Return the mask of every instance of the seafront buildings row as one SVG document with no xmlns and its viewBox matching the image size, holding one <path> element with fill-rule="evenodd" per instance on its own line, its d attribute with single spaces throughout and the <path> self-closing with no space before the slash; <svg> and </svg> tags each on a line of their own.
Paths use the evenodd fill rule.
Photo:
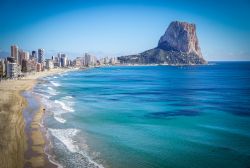
<svg viewBox="0 0 250 168">
<path fill-rule="evenodd" d="M 12 45 L 10 48 L 10 56 L 6 58 L 2 59 L 0 59 L 0 77 L 1 79 L 5 78 L 8 79 L 12 78 L 16 78 L 24 76 L 28 73 L 40 72 L 41 71 L 48 70 L 56 68 L 71 68 L 76 67 L 74 68 L 90 67 L 108 65 L 113 65 L 118 64 L 117 58 L 111 58 L 107 57 L 99 59 L 99 60 L 94 56 L 87 53 L 86 53 L 82 56 L 76 58 L 72 60 L 68 58 L 68 56 L 64 53 L 59 53 L 55 56 L 51 56 L 51 58 L 49 59 L 45 59 L 45 51 L 43 48 L 39 48 L 36 52 L 35 50 L 31 52 L 25 51 L 20 48 L 16 45 Z"/>
</svg>

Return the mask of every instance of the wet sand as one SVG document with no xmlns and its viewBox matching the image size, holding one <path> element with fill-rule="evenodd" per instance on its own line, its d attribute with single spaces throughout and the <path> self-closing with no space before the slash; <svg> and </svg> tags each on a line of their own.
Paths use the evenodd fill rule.
<svg viewBox="0 0 250 168">
<path fill-rule="evenodd" d="M 49 161 L 48 156 L 44 153 L 46 142 L 46 138 L 42 128 L 41 129 L 41 124 L 42 120 L 45 110 L 41 104 L 40 105 L 39 99 L 32 94 L 32 93 L 28 91 L 23 93 L 23 95 L 29 104 L 26 107 L 23 111 L 23 115 L 25 120 L 25 131 L 27 138 L 27 148 L 25 152 L 25 162 L 24 166 L 25 168 L 32 167 L 40 167 L 53 168 L 58 167 L 50 162 Z"/>
<path fill-rule="evenodd" d="M 31 90 L 35 84 L 37 78 L 43 77 L 54 74 L 61 73 L 68 71 L 64 69 L 54 69 L 54 70 L 43 72 L 33 74 L 21 79 L 17 80 L 12 80 L 4 81 L 0 82 L 0 149 L 0 161 L 1 167 L 8 168 L 13 168 L 28 167 L 32 168 L 41 167 L 56 167 L 55 165 L 49 162 L 44 150 L 46 141 L 45 137 L 42 132 L 42 129 L 40 123 L 42 119 L 44 112 L 43 108 L 39 102 L 39 108 L 33 110 L 33 115 L 28 115 L 24 117 L 23 110 L 29 109 L 28 101 L 22 96 L 23 92 L 26 91 Z"/>
</svg>

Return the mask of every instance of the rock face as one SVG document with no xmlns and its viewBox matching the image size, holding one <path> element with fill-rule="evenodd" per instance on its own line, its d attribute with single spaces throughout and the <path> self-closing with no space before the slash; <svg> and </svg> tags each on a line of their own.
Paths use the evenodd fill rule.
<svg viewBox="0 0 250 168">
<path fill-rule="evenodd" d="M 193 53 L 201 57 L 202 57 L 201 51 L 200 49 L 198 40 L 196 34 L 196 28 L 195 24 L 190 24 L 186 22 L 181 22 L 175 21 L 170 24 L 165 33 L 160 39 L 158 44 L 158 48 L 159 48 L 170 51 L 178 51 L 188 53 Z"/>
<path fill-rule="evenodd" d="M 198 39 L 196 33 L 196 28 L 195 24 L 191 24 L 186 22 L 175 21 L 170 24 L 165 33 L 160 39 L 156 48 L 149 50 L 139 54 L 135 55 L 123 56 L 117 58 L 121 63 L 130 64 L 162 64 L 177 65 L 182 64 L 180 65 L 201 64 L 205 64 L 207 63 L 202 56 L 202 54 L 199 45 Z"/>
</svg>

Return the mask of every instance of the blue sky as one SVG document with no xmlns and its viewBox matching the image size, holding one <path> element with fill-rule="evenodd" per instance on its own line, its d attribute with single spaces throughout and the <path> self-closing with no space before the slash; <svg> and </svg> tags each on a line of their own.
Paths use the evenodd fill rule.
<svg viewBox="0 0 250 168">
<path fill-rule="evenodd" d="M 160 37 L 165 31 L 170 22 L 176 20 L 191 22 L 196 24 L 198 36 L 203 55 L 208 60 L 250 60 L 250 2 L 242 0 L 233 1 L 217 0 L 204 1 L 200 2 L 193 0 L 177 0 L 173 1 L 167 0 L 164 1 L 156 0 L 149 1 L 145 0 L 120 0 L 115 1 L 109 0 L 94 0 L 90 1 L 82 0 L 23 0 L 4 0 L 0 2 L 0 51 L 5 51 L 9 52 L 11 44 L 16 44 L 25 50 L 31 51 L 40 48 L 45 48 L 47 58 L 59 51 L 65 52 L 73 57 L 78 56 L 85 52 L 89 52 L 98 56 L 117 56 L 131 54 L 135 54 L 156 47 Z"/>
</svg>

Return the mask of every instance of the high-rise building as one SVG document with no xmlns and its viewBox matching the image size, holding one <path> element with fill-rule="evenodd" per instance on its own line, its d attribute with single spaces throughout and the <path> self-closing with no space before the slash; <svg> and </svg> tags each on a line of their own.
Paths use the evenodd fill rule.
<svg viewBox="0 0 250 168">
<path fill-rule="evenodd" d="M 30 55 L 29 52 L 25 51 L 27 52 L 24 52 L 24 56 L 26 60 L 29 60 L 30 59 Z"/>
<path fill-rule="evenodd" d="M 23 50 L 19 49 L 18 52 L 18 57 L 17 64 L 20 65 L 21 65 L 22 61 Z"/>
<path fill-rule="evenodd" d="M 87 53 L 85 53 L 84 60 L 84 64 L 85 66 L 89 66 L 90 64 L 90 55 Z"/>
<path fill-rule="evenodd" d="M 32 51 L 31 58 L 30 59 L 37 61 L 37 56 L 36 51 Z"/>
<path fill-rule="evenodd" d="M 58 57 L 54 57 L 53 64 L 54 62 L 54 67 L 60 67 L 60 63 L 58 62 L 60 62 Z"/>
<path fill-rule="evenodd" d="M 73 66 L 73 61 L 69 59 L 67 59 L 67 66 Z"/>
<path fill-rule="evenodd" d="M 2 78 L 6 76 L 6 71 L 5 60 L 1 59 L 3 60 L 0 60 L 0 78 Z"/>
<path fill-rule="evenodd" d="M 44 56 L 45 52 L 44 49 L 38 49 L 38 63 L 39 63 L 43 64 L 44 60 Z"/>
<path fill-rule="evenodd" d="M 88 66 L 95 66 L 96 65 L 96 61 L 97 61 L 96 57 L 91 55 L 87 53 L 85 53 L 84 62 L 85 64 L 83 65 Z"/>
<path fill-rule="evenodd" d="M 13 57 L 16 61 L 17 63 L 18 61 L 18 46 L 16 45 L 12 45 L 11 48 L 11 57 Z"/>
<path fill-rule="evenodd" d="M 114 57 L 110 59 L 110 64 L 114 65 L 117 64 L 117 59 L 118 58 Z"/>
<path fill-rule="evenodd" d="M 29 64 L 28 69 L 29 72 L 33 72 L 36 71 L 36 63 L 37 65 L 36 60 L 28 60 Z"/>
<path fill-rule="evenodd" d="M 49 59 L 46 59 L 45 63 L 46 61 L 46 69 L 53 69 L 54 67 L 53 60 Z"/>
<path fill-rule="evenodd" d="M 22 62 L 21 71 L 24 72 L 29 72 L 29 63 L 27 59 L 23 59 Z"/>
<path fill-rule="evenodd" d="M 57 57 L 57 61 L 58 67 L 61 67 L 61 61 L 62 53 L 58 53 Z"/>
<path fill-rule="evenodd" d="M 67 58 L 66 54 L 61 54 L 61 65 L 62 67 L 66 67 L 67 65 Z"/>
<path fill-rule="evenodd" d="M 23 61 L 25 60 L 29 60 L 29 52 L 24 52 L 26 51 L 19 50 L 19 57 L 20 63 L 17 63 L 22 66 L 23 66 Z"/>
<path fill-rule="evenodd" d="M 15 63 L 15 59 L 12 57 L 7 57 L 7 62 Z"/>
<path fill-rule="evenodd" d="M 37 63 L 36 66 L 36 71 L 39 72 L 43 69 L 42 68 L 41 63 Z"/>
<path fill-rule="evenodd" d="M 75 67 L 80 67 L 84 65 L 84 63 L 83 59 L 84 61 L 83 57 L 77 57 L 74 61 L 74 63 L 73 63 Z"/>
</svg>

